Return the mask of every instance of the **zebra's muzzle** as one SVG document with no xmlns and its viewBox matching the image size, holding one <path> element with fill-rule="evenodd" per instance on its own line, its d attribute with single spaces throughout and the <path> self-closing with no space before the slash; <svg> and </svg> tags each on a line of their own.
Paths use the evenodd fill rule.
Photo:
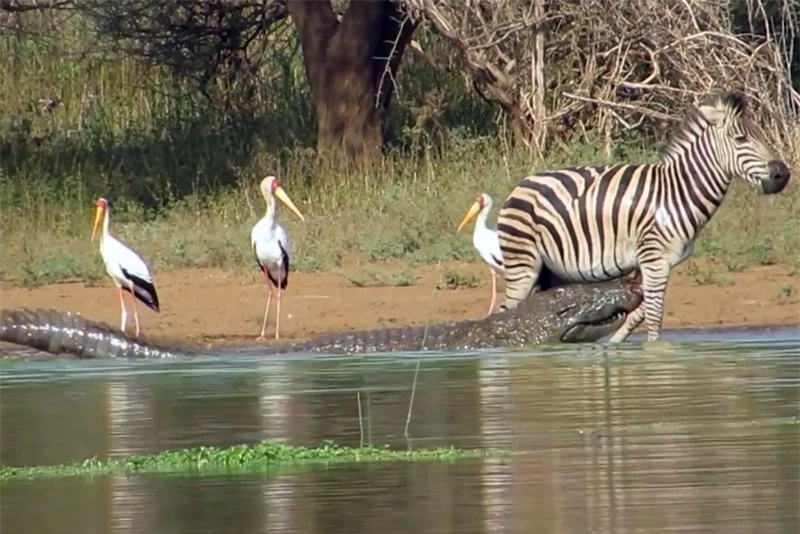
<svg viewBox="0 0 800 534">
<path fill-rule="evenodd" d="M 768 163 L 769 175 L 769 179 L 762 181 L 762 192 L 767 195 L 780 193 L 786 186 L 790 178 L 791 173 L 789 168 L 783 161 L 775 160 Z"/>
</svg>

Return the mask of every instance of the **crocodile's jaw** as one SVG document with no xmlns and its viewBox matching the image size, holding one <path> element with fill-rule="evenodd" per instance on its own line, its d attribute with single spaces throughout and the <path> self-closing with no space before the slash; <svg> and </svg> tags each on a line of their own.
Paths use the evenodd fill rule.
<svg viewBox="0 0 800 534">
<path fill-rule="evenodd" d="M 594 319 L 586 320 L 580 320 L 574 324 L 566 328 L 561 337 L 562 342 L 576 343 L 580 342 L 595 341 L 603 337 L 612 333 L 622 326 L 630 312 L 624 308 L 618 308 L 610 306 L 603 315 L 602 318 L 598 317 Z"/>
<path fill-rule="evenodd" d="M 633 312 L 642 302 L 641 290 L 634 284 L 622 289 L 614 289 L 598 296 L 597 300 L 583 305 L 581 310 L 574 314 L 574 319 L 565 329 L 561 336 L 561 341 L 572 343 L 595 341 L 612 333 L 622 326 L 629 314 Z"/>
</svg>

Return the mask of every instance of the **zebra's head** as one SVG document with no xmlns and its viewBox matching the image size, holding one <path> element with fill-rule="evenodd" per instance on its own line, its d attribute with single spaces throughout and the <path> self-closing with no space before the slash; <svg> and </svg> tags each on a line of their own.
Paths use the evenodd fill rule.
<svg viewBox="0 0 800 534">
<path fill-rule="evenodd" d="M 749 182 L 761 186 L 763 194 L 776 194 L 784 189 L 790 179 L 790 170 L 786 163 L 779 158 L 774 150 L 768 143 L 764 134 L 755 121 L 746 116 L 748 101 L 743 93 L 736 91 L 729 91 L 708 97 L 697 106 L 697 110 L 710 125 L 713 140 L 717 145 L 717 158 L 724 171 L 731 176 L 738 176 Z"/>
</svg>

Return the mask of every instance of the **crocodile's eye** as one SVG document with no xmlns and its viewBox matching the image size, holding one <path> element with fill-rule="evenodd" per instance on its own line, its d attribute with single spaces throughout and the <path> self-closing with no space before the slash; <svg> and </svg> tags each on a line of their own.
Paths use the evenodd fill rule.
<svg viewBox="0 0 800 534">
<path fill-rule="evenodd" d="M 557 311 L 556 314 L 559 317 L 569 312 L 577 307 L 577 306 L 573 304 L 565 307 Z"/>
</svg>

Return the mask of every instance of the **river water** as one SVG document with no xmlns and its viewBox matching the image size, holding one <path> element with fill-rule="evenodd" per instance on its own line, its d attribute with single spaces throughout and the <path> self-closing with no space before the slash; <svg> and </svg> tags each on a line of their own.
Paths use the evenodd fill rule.
<svg viewBox="0 0 800 534">
<path fill-rule="evenodd" d="M 432 356 L 400 355 L 360 357 L 225 357 L 166 362 L 63 361 L 3 363 L 0 369 L 0 461 L 4 465 L 43 465 L 207 445 L 221 446 L 267 439 L 314 447 L 327 438 L 345 446 L 367 443 L 397 447 L 499 447 L 516 451 L 512 456 L 440 462 L 382 462 L 231 475 L 118 475 L 5 482 L 0 487 L 0 530 L 3 534 L 124 532 L 139 533 L 434 533 L 719 532 L 800 533 L 800 328 L 774 330 L 669 332 L 658 346 L 567 345 L 532 351 L 493 351 Z M 408 436 L 404 436 L 416 363 L 420 362 Z"/>
</svg>

